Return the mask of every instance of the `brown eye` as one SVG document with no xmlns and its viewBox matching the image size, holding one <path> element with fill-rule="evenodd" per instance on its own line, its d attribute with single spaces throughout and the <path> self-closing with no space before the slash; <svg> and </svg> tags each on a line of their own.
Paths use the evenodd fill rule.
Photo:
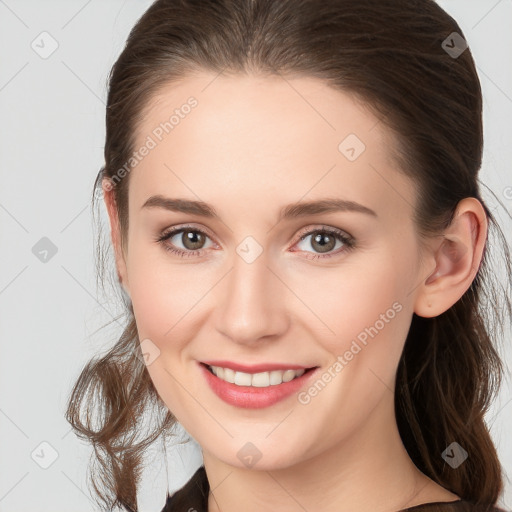
<svg viewBox="0 0 512 512">
<path fill-rule="evenodd" d="M 157 242 L 163 245 L 164 249 L 181 257 L 202 256 L 206 241 L 211 238 L 204 232 L 197 228 L 184 226 L 186 227 L 176 227 L 166 231 L 156 239 Z"/>
<path fill-rule="evenodd" d="M 299 250 L 305 252 L 307 259 L 324 258 L 340 255 L 347 252 L 355 247 L 355 239 L 349 235 L 335 228 L 324 228 L 320 229 L 312 230 L 302 234 L 298 243 L 296 244 L 299 248 Z M 331 254 L 330 254 L 336 247 L 338 241 L 340 244 L 339 249 Z M 301 248 L 298 244 L 304 244 Z M 312 248 L 314 252 L 307 250 Z M 309 241 L 306 240 L 311 237 Z"/>
<path fill-rule="evenodd" d="M 334 249 L 336 242 L 336 238 L 330 234 L 326 233 L 320 232 L 313 237 L 311 241 L 311 245 L 316 251 L 321 253 L 328 252 Z"/>
<path fill-rule="evenodd" d="M 190 250 L 196 250 L 201 249 L 204 244 L 205 240 L 204 234 L 196 230 L 183 230 L 182 232 L 181 241 L 184 247 Z"/>
</svg>

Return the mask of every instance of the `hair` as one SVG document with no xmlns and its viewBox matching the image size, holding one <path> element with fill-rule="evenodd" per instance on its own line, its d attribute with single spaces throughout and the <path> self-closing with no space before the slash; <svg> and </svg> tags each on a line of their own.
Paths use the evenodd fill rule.
<svg viewBox="0 0 512 512">
<path fill-rule="evenodd" d="M 397 370 L 395 393 L 395 413 L 402 441 L 415 465 L 437 483 L 466 500 L 481 504 L 495 504 L 503 488 L 502 469 L 484 417 L 502 381 L 503 363 L 492 340 L 504 329 L 503 318 L 512 317 L 510 295 L 490 271 L 489 236 L 495 232 L 504 248 L 502 264 L 509 285 L 512 280 L 511 263 L 504 234 L 482 198 L 478 176 L 483 150 L 482 93 L 470 48 L 455 59 L 443 49 L 443 41 L 454 32 L 464 36 L 456 21 L 432 0 L 164 0 L 155 1 L 133 27 L 122 52 L 110 71 L 106 117 L 105 161 L 94 182 L 92 205 L 102 196 L 102 178 L 111 179 L 123 245 L 127 240 L 129 172 L 122 180 L 114 181 L 134 153 L 136 132 L 149 102 L 160 90 L 197 72 L 315 77 L 361 100 L 376 114 L 397 141 L 392 152 L 398 170 L 413 180 L 418 191 L 413 216 L 420 242 L 439 235 L 451 222 L 460 199 L 473 196 L 482 203 L 490 226 L 479 271 L 465 294 L 447 311 L 432 319 L 414 315 Z M 157 438 L 164 439 L 178 422 L 159 397 L 142 360 L 132 304 L 124 300 L 127 320 L 121 337 L 105 355 L 94 357 L 85 365 L 70 394 L 66 416 L 78 436 L 92 443 L 98 469 L 92 473 L 94 490 L 106 511 L 118 506 L 136 512 L 143 453 Z M 455 440 L 470 454 L 456 470 L 448 466 L 440 454 Z M 141 423 L 146 411 L 158 412 L 157 425 L 142 434 Z M 104 285 L 105 259 L 100 243 L 97 247 L 97 275 Z"/>
</svg>

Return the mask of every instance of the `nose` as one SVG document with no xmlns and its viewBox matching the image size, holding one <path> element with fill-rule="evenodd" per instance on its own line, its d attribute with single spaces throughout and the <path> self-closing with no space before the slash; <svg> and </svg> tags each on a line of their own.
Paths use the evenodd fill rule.
<svg viewBox="0 0 512 512">
<path fill-rule="evenodd" d="M 216 327 L 218 331 L 235 343 L 246 345 L 259 345 L 264 340 L 268 341 L 277 339 L 285 333 L 288 328 L 290 319 L 287 310 L 286 294 L 290 293 L 283 282 L 271 267 L 264 251 L 260 256 L 250 263 L 236 253 L 233 259 L 233 266 L 223 280 L 223 284 L 218 289 L 216 313 Z"/>
</svg>

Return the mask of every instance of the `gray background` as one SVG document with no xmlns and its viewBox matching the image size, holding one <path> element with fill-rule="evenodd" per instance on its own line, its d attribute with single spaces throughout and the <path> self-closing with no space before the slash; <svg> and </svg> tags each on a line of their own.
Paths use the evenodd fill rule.
<svg viewBox="0 0 512 512">
<path fill-rule="evenodd" d="M 122 311 L 116 295 L 103 296 L 96 287 L 94 261 L 94 228 L 89 204 L 93 181 L 103 161 L 104 119 L 107 74 L 123 46 L 130 29 L 151 2 L 147 0 L 4 0 L 0 0 L 0 199 L 1 252 L 0 279 L 0 512 L 88 512 L 95 509 L 88 496 L 86 471 L 91 449 L 75 437 L 64 418 L 66 398 L 81 368 L 90 357 L 118 338 L 123 320 L 113 321 Z M 476 60 L 484 93 L 485 153 L 481 179 L 511 211 L 512 207 L 512 66 L 512 0 L 446 0 L 439 2 L 460 23 Z M 202 461 L 195 442 L 171 448 L 168 473 L 155 451 L 147 456 L 151 470 L 144 476 L 139 505 L 141 511 L 160 511 L 169 479 L 171 492 L 183 484 Z M 512 387 L 508 378 L 487 416 L 505 471 L 512 477 Z M 40 261 L 32 250 L 47 236 L 57 253 L 48 252 L 47 262 Z M 511 225 L 490 193 L 483 194 L 509 234 Z M 505 495 L 499 504 L 508 510 L 512 508 L 512 485 L 507 475 Z M 505 355 L 510 367 L 511 351 L 509 336 Z M 51 55 L 40 55 L 51 50 L 54 43 L 59 45 Z"/>
</svg>

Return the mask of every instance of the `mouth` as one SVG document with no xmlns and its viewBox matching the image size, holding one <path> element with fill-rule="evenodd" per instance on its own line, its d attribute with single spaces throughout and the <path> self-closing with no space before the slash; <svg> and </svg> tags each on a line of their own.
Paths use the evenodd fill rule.
<svg viewBox="0 0 512 512">
<path fill-rule="evenodd" d="M 299 378 L 308 373 L 318 368 L 318 366 L 310 367 L 291 367 L 284 369 L 274 369 L 266 371 L 250 372 L 239 371 L 228 367 L 199 363 L 204 367 L 213 375 L 219 379 L 225 382 L 236 386 L 243 387 L 266 388 L 281 385 Z"/>
<path fill-rule="evenodd" d="M 280 366 L 281 368 L 267 371 L 249 372 L 236 371 L 232 368 L 210 364 L 203 362 L 198 362 L 198 367 L 204 379 L 205 383 L 216 396 L 226 403 L 237 408 L 252 409 L 260 409 L 268 407 L 290 398 L 312 384 L 314 378 L 320 370 L 320 366 L 308 367 L 285 368 L 281 365 L 275 365 L 265 364 L 265 368 Z M 233 362 L 228 364 L 235 366 Z M 239 369 L 241 365 L 236 365 Z"/>
</svg>

